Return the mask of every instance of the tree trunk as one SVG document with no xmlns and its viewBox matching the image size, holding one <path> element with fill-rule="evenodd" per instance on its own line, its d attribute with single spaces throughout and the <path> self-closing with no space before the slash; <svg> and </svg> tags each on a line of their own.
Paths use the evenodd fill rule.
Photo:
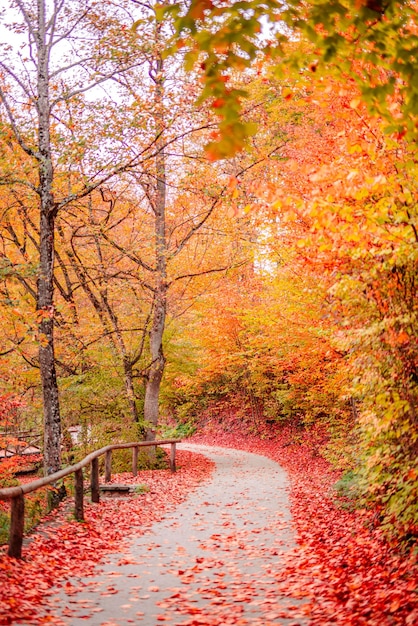
<svg viewBox="0 0 418 626">
<path fill-rule="evenodd" d="M 152 363 L 149 369 L 146 384 L 144 406 L 144 415 L 146 426 L 146 440 L 151 441 L 155 440 L 159 414 L 159 398 L 161 382 L 164 370 L 165 360 L 162 341 L 164 332 L 166 311 L 165 296 L 161 290 L 156 297 L 155 309 L 153 319 L 153 323 L 150 334 L 150 346 Z"/>
<path fill-rule="evenodd" d="M 54 243 L 56 206 L 52 192 L 53 174 L 50 134 L 49 69 L 49 53 L 46 41 L 46 27 L 45 0 L 38 0 L 38 21 L 39 27 L 35 34 L 38 56 L 37 79 L 38 147 L 40 212 L 40 267 L 38 283 L 37 304 L 39 315 L 39 356 L 44 405 L 44 466 L 46 475 L 61 469 L 61 451 L 60 447 L 61 427 L 57 379 L 55 365 L 54 342 Z"/>
<path fill-rule="evenodd" d="M 157 140 L 156 145 L 159 151 L 156 157 L 156 184 L 152 202 L 155 220 L 156 286 L 154 294 L 154 307 L 150 339 L 151 364 L 147 374 L 144 405 L 144 415 L 146 427 L 146 441 L 155 440 L 159 414 L 159 402 L 160 388 L 165 365 L 165 359 L 163 351 L 163 336 L 165 327 L 167 294 L 167 252 L 166 229 L 166 163 L 162 135 L 164 128 L 163 97 L 163 58 L 157 58 L 155 73 L 151 75 L 155 83 L 155 94 L 154 99 Z M 157 26 L 156 38 L 158 43 L 160 25 Z"/>
<path fill-rule="evenodd" d="M 43 394 L 44 422 L 44 466 L 46 475 L 52 473 L 61 468 L 61 451 L 60 447 L 61 433 L 61 427 L 57 381 L 55 365 L 54 344 L 54 315 L 53 292 L 53 251 L 54 229 L 53 221 L 42 208 L 41 215 L 41 238 L 40 261 L 40 274 L 38 282 L 38 309 L 40 320 L 38 328 L 39 336 L 39 357 L 41 378 Z"/>
<path fill-rule="evenodd" d="M 133 373 L 132 363 L 127 354 L 123 355 L 124 366 L 124 370 L 125 386 L 126 394 L 130 409 L 133 422 L 135 423 L 139 423 L 139 416 L 137 408 L 134 386 Z"/>
</svg>

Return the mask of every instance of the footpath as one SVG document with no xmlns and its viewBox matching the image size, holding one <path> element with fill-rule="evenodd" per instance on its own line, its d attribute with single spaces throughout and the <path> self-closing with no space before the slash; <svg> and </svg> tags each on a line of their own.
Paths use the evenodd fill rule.
<svg viewBox="0 0 418 626">
<path fill-rule="evenodd" d="M 124 553 L 108 555 L 94 577 L 73 579 L 52 597 L 54 622 L 70 626 L 124 626 L 134 624 L 153 626 L 166 623 L 172 626 L 247 626 L 306 626 L 309 622 L 303 611 L 304 603 L 297 598 L 285 597 L 278 591 L 277 577 L 295 543 L 287 493 L 288 483 L 284 470 L 276 463 L 263 456 L 236 450 L 192 444 L 181 444 L 182 448 L 208 455 L 217 465 L 210 481 L 191 493 L 186 501 L 139 537 L 130 538 Z"/>
</svg>

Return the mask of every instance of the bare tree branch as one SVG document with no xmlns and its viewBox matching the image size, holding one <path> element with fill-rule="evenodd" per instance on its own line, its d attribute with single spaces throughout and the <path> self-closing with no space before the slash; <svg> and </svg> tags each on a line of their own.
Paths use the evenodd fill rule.
<svg viewBox="0 0 418 626">
<path fill-rule="evenodd" d="M 34 150 L 28 146 L 22 137 L 20 133 L 14 116 L 5 93 L 0 85 L 0 99 L 3 104 L 13 132 L 17 142 L 24 151 L 28 155 L 35 158 L 39 161 L 41 160 L 41 156 L 39 152 Z"/>
<path fill-rule="evenodd" d="M 191 273 L 178 276 L 168 283 L 168 287 L 169 287 L 176 282 L 183 279 L 188 278 L 193 278 L 199 276 L 207 275 L 207 274 L 224 272 L 233 268 L 237 268 L 242 266 L 247 263 L 243 261 L 243 262 L 235 264 L 232 266 L 228 265 L 223 267 L 210 269 L 208 270 L 203 270 L 199 272 Z"/>
</svg>

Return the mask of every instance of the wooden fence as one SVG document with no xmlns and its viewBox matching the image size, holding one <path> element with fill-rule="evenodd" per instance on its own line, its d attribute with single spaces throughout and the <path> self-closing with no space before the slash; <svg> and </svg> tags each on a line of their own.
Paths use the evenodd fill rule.
<svg viewBox="0 0 418 626">
<path fill-rule="evenodd" d="M 170 468 L 172 472 L 176 472 L 176 444 L 181 442 L 180 438 L 163 440 L 125 443 L 109 445 L 93 452 L 77 463 L 52 474 L 29 483 L 7 488 L 0 489 L 0 500 L 11 500 L 11 512 L 8 555 L 17 558 L 21 558 L 24 529 L 24 495 L 51 484 L 71 474 L 75 475 L 75 491 L 74 495 L 75 505 L 75 519 L 79 521 L 84 520 L 84 485 L 83 468 L 90 464 L 91 466 L 90 478 L 91 498 L 92 502 L 98 503 L 100 498 L 99 491 L 99 457 L 105 455 L 105 468 L 104 477 L 105 483 L 111 481 L 112 451 L 116 449 L 127 449 L 132 448 L 133 452 L 132 459 L 132 470 L 133 476 L 137 476 L 138 455 L 140 447 L 145 447 L 171 444 L 170 461 Z"/>
<path fill-rule="evenodd" d="M 15 456 L 22 456 L 41 453 L 42 434 L 31 431 L 9 431 L 2 429 L 0 432 L 0 459 L 9 458 Z M 8 443 L 11 441 L 19 441 L 19 443 Z"/>
</svg>

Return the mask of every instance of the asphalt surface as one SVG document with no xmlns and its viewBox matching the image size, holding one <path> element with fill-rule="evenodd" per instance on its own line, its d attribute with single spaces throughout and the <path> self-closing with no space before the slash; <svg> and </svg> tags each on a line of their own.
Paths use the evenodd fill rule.
<svg viewBox="0 0 418 626">
<path fill-rule="evenodd" d="M 53 597 L 53 616 L 69 626 L 124 626 L 132 624 L 155 626 L 166 623 L 172 626 L 222 626 L 232 624 L 240 626 L 305 625 L 309 623 L 303 612 L 303 602 L 297 598 L 285 597 L 278 591 L 276 576 L 283 566 L 287 554 L 294 546 L 294 536 L 288 498 L 288 481 L 284 470 L 276 463 L 262 456 L 235 450 L 181 443 L 181 448 L 202 453 L 214 460 L 216 467 L 211 480 L 190 494 L 186 501 L 139 537 L 132 538 L 123 553 L 109 555 L 94 577 L 70 580 L 78 591 L 69 595 L 61 588 Z"/>
</svg>

